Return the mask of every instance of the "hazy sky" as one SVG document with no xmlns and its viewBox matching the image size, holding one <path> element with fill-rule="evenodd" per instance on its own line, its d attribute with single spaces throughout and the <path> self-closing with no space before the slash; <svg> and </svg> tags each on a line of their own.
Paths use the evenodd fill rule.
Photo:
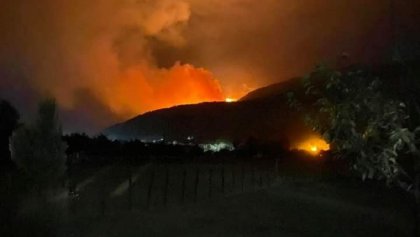
<svg viewBox="0 0 420 237">
<path fill-rule="evenodd" d="M 381 62 L 390 54 L 391 37 L 390 16 L 390 1 L 378 0 L 173 0 L 2 0 L 0 11 L 0 96 L 9 100 L 18 107 L 25 117 L 29 117 L 39 98 L 48 95 L 56 97 L 60 106 L 65 129 L 69 131 L 81 131 L 95 132 L 113 123 L 147 111 L 179 104 L 223 100 L 227 97 L 239 98 L 250 90 L 306 73 L 318 62 L 327 62 L 334 64 L 341 53 L 347 52 L 353 62 Z M 416 22 L 420 20 L 418 4 L 413 0 L 396 1 L 397 36 L 411 47 L 418 49 L 419 30 Z"/>
</svg>

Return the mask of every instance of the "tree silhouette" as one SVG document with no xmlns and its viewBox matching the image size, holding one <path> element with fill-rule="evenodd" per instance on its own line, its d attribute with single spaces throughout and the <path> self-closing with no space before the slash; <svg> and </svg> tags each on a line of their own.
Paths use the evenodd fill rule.
<svg viewBox="0 0 420 237">
<path fill-rule="evenodd" d="M 380 78 L 369 70 L 359 69 L 343 72 L 332 70 L 324 67 L 320 67 L 304 79 L 304 85 L 306 101 L 302 103 L 302 99 L 296 99 L 295 95 L 289 93 L 291 105 L 305 112 L 305 119 L 312 128 L 321 134 L 328 141 L 335 156 L 351 161 L 353 169 L 359 172 L 364 179 L 370 179 L 383 180 L 390 184 L 398 185 L 413 194 L 416 200 L 417 222 L 420 223 L 420 127 L 419 100 L 417 95 L 410 92 L 409 88 L 416 88 L 417 77 L 406 77 L 404 70 L 400 70 L 390 79 Z M 420 237 L 420 229 L 416 230 Z M 400 79 L 405 76 L 404 82 Z"/>
<path fill-rule="evenodd" d="M 0 164 L 10 163 L 9 139 L 15 129 L 17 128 L 19 119 L 19 114 L 15 108 L 6 100 L 0 100 Z"/>
<path fill-rule="evenodd" d="M 66 145 L 62 140 L 62 130 L 58 118 L 55 99 L 46 99 L 39 104 L 38 115 L 34 123 L 30 125 L 23 126 L 16 131 L 11 140 L 11 144 L 12 160 L 16 163 L 17 167 L 23 171 L 33 183 L 35 189 L 40 190 L 54 186 L 64 174 L 65 170 L 65 163 L 66 157 L 65 153 Z"/>
</svg>

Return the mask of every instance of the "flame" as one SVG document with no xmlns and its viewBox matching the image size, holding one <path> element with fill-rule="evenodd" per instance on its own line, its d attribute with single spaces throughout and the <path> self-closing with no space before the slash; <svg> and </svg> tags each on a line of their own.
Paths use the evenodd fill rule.
<svg viewBox="0 0 420 237">
<path fill-rule="evenodd" d="M 305 151 L 313 155 L 317 155 L 322 151 L 327 151 L 330 149 L 330 145 L 323 139 L 319 137 L 310 137 L 292 147 L 294 149 Z"/>
<path fill-rule="evenodd" d="M 225 102 L 230 103 L 235 102 L 238 100 L 233 98 L 227 97 L 226 99 L 225 97 Z"/>
<path fill-rule="evenodd" d="M 218 80 L 208 70 L 201 68 L 197 68 L 188 64 L 180 64 L 178 63 L 169 69 L 151 68 L 144 67 L 140 68 L 132 68 L 121 74 L 118 80 L 114 80 L 113 86 L 102 89 L 102 98 L 111 108 L 115 113 L 127 116 L 127 117 L 154 110 L 184 104 L 192 104 L 211 101 L 224 101 L 224 97 L 223 92 Z"/>
</svg>

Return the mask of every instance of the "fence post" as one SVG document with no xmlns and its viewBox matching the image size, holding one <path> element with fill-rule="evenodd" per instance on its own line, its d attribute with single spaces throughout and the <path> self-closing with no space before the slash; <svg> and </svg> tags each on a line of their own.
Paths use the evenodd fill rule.
<svg viewBox="0 0 420 237">
<path fill-rule="evenodd" d="M 106 213 L 106 193 L 104 185 L 106 184 L 102 184 L 101 187 L 101 211 L 102 217 L 104 217 Z"/>
<path fill-rule="evenodd" d="M 208 179 L 209 185 L 209 198 L 211 198 L 212 194 L 212 172 L 213 172 L 212 168 L 210 168 L 209 173 L 209 181 Z"/>
<path fill-rule="evenodd" d="M 221 175 L 221 180 L 222 178 L 221 182 L 222 194 L 225 194 L 225 171 L 224 164 L 222 164 Z"/>
<path fill-rule="evenodd" d="M 242 163 L 241 170 L 241 187 L 243 193 L 244 190 L 245 176 L 244 166 Z"/>
<path fill-rule="evenodd" d="M 185 167 L 183 171 L 182 184 L 182 193 L 181 202 L 183 205 L 185 197 L 185 192 L 186 178 L 187 172 L 186 174 L 186 170 Z"/>
<path fill-rule="evenodd" d="M 268 169 L 266 171 L 265 169 L 266 181 L 266 186 L 271 186 L 271 184 L 270 173 Z"/>
<path fill-rule="evenodd" d="M 7 172 L 7 192 L 9 197 L 12 192 L 12 177 L 10 172 Z"/>
<path fill-rule="evenodd" d="M 131 212 L 132 208 L 132 174 L 131 163 L 130 161 L 129 172 L 129 178 L 128 176 L 129 185 L 128 189 L 129 193 L 128 192 L 129 209 Z"/>
<path fill-rule="evenodd" d="M 256 170 L 254 165 L 253 164 L 252 171 L 252 188 L 255 189 L 256 187 Z"/>
<path fill-rule="evenodd" d="M 74 187 L 72 180 L 72 168 L 71 159 L 72 155 L 68 156 L 67 161 L 67 173 L 68 185 L 67 183 L 68 187 L 68 194 L 70 194 L 75 190 Z"/>
<path fill-rule="evenodd" d="M 164 203 L 163 202 L 165 208 L 167 205 L 168 188 L 169 180 L 169 170 L 167 164 L 165 164 L 165 176 L 164 193 L 164 201 L 163 199 Z"/>
<path fill-rule="evenodd" d="M 235 189 L 235 163 L 232 167 L 231 174 L 232 172 L 232 191 L 236 190 Z"/>
<path fill-rule="evenodd" d="M 154 166 L 152 164 L 152 168 L 149 184 L 148 189 L 147 204 L 147 208 L 151 207 L 150 206 L 150 203 L 151 199 L 153 186 L 154 182 L 155 170 Z"/>
<path fill-rule="evenodd" d="M 197 200 L 198 191 L 199 177 L 199 169 L 197 166 L 196 171 L 195 181 L 194 188 L 194 202 L 198 201 Z"/>
<path fill-rule="evenodd" d="M 103 197 L 101 201 L 101 212 L 103 218 L 105 215 L 105 211 L 106 207 L 105 198 Z"/>
</svg>

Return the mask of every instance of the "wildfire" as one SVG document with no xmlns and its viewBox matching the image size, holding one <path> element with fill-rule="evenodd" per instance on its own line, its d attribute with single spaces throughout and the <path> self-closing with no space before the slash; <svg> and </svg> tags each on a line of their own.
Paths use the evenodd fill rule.
<svg viewBox="0 0 420 237">
<path fill-rule="evenodd" d="M 212 73 L 202 68 L 197 68 L 188 64 L 176 64 L 169 69 L 149 68 L 144 67 L 126 70 L 115 83 L 111 88 L 113 90 L 103 90 L 107 93 L 103 97 L 111 107 L 113 111 L 119 114 L 125 114 L 129 117 L 141 113 L 158 109 L 184 104 L 192 104 L 209 101 L 224 101 L 225 99 L 221 86 Z"/>
<path fill-rule="evenodd" d="M 330 145 L 324 140 L 322 138 L 316 137 L 312 137 L 307 139 L 293 147 L 295 149 L 305 151 L 313 155 L 317 155 L 322 151 L 327 151 L 330 149 Z"/>
<path fill-rule="evenodd" d="M 233 98 L 227 97 L 225 100 L 225 102 L 230 103 L 238 101 L 237 100 Z"/>
<path fill-rule="evenodd" d="M 314 152 L 318 152 L 318 147 L 316 146 L 311 146 L 310 149 L 310 151 Z"/>
</svg>

